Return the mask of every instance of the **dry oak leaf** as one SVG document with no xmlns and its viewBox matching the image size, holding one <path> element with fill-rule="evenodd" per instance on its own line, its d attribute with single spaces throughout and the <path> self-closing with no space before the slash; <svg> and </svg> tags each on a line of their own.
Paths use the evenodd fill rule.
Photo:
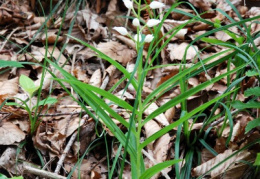
<svg viewBox="0 0 260 179">
<path fill-rule="evenodd" d="M 97 49 L 111 58 L 123 64 L 124 66 L 130 61 L 136 57 L 136 51 L 132 49 L 130 49 L 125 45 L 119 44 L 121 43 L 111 41 L 111 42 L 100 43 L 97 45 Z"/>
<path fill-rule="evenodd" d="M 213 2 L 217 0 L 210 0 L 212 1 L 206 0 L 189 0 L 190 3 L 196 7 L 202 9 L 203 11 L 207 11 L 211 9 L 211 5 L 214 3 L 216 2 Z"/>
<path fill-rule="evenodd" d="M 26 160 L 25 156 L 25 152 L 23 149 L 17 156 L 17 148 L 12 147 L 8 147 L 2 154 L 0 158 L 0 167 L 5 169 L 6 170 L 10 173 L 11 173 L 15 175 L 22 175 L 23 163 L 19 162 L 17 162 L 17 159 L 25 161 Z"/>
<path fill-rule="evenodd" d="M 169 123 L 167 119 L 163 113 L 155 117 L 155 120 L 162 125 L 165 126 L 169 125 Z M 148 116 L 149 115 L 153 112 L 158 109 L 158 107 L 155 103 L 151 103 L 148 107 L 144 112 L 144 114 Z"/>
<path fill-rule="evenodd" d="M 0 128 L 0 145 L 10 145 L 16 143 L 14 142 L 19 142 L 25 139 L 25 133 L 18 127 L 14 124 L 9 122 L 4 122 Z"/>
<path fill-rule="evenodd" d="M 192 176 L 199 176 L 205 173 L 211 169 L 213 167 L 224 160 L 228 157 L 233 154 L 232 150 L 230 148 L 223 153 L 218 155 L 214 158 L 206 162 L 199 166 L 198 166 L 192 170 Z M 225 162 L 210 172 L 211 177 L 214 177 L 226 171 L 230 166 L 230 165 L 234 165 L 234 161 L 238 161 L 247 157 L 250 155 L 250 152 L 246 151 L 244 151 L 236 155 L 229 159 Z"/>
<path fill-rule="evenodd" d="M 100 87 L 102 82 L 102 77 L 101 70 L 99 69 L 97 69 L 93 74 L 90 79 L 89 82 L 89 84 L 96 87 Z"/>
<path fill-rule="evenodd" d="M 9 98 L 7 97 L 12 97 L 18 93 L 19 86 L 18 85 L 18 77 L 14 78 L 10 80 L 0 82 L 0 103 L 2 103 L 4 99 Z"/>
<path fill-rule="evenodd" d="M 186 49 L 189 44 L 187 43 L 181 43 L 180 45 L 176 44 L 169 44 L 167 50 L 168 50 L 170 54 L 170 58 L 172 61 L 176 59 L 178 60 L 182 60 L 184 56 L 185 52 Z M 193 59 L 196 55 L 198 51 L 198 47 L 194 45 L 195 46 L 190 46 L 187 51 L 186 58 L 188 60 L 189 60 Z"/>
<path fill-rule="evenodd" d="M 171 138 L 169 134 L 167 132 L 166 134 L 162 136 L 158 139 L 155 141 L 148 144 L 147 147 L 149 155 L 153 158 L 156 163 L 160 163 L 165 161 L 167 157 L 167 153 L 169 149 L 169 145 Z M 149 137 L 160 130 L 161 130 L 161 128 L 158 123 L 153 120 L 149 120 L 144 126 L 145 132 L 147 138 Z M 148 158 L 145 159 L 145 164 L 146 168 L 149 168 L 155 165 L 155 163 L 149 159 L 148 161 L 149 156 Z M 160 174 L 159 173 L 152 177 L 153 179 L 158 178 Z M 168 173 L 169 172 L 169 168 L 165 169 L 164 168 L 164 173 Z"/>
</svg>

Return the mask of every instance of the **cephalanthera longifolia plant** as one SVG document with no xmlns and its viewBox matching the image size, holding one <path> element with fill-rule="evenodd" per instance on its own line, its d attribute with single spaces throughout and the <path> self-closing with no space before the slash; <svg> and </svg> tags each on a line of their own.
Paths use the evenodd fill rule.
<svg viewBox="0 0 260 179">
<path fill-rule="evenodd" d="M 125 160 L 126 154 L 129 154 L 131 166 L 132 178 L 149 178 L 167 167 L 180 162 L 177 154 L 176 160 L 165 161 L 154 166 L 148 169 L 145 168 L 142 150 L 150 143 L 164 135 L 175 127 L 183 125 L 186 142 L 189 143 L 189 128 L 187 120 L 202 113 L 205 109 L 237 91 L 236 86 L 239 80 L 232 84 L 230 88 L 224 93 L 189 112 L 187 110 L 185 106 L 188 98 L 221 79 L 239 71 L 252 62 L 251 60 L 236 65 L 236 68 L 214 78 L 190 89 L 185 86 L 185 82 L 191 77 L 211 68 L 239 54 L 242 59 L 248 54 L 241 52 L 240 48 L 223 42 L 227 49 L 204 59 L 188 68 L 182 68 L 185 64 L 186 54 L 183 58 L 183 62 L 179 64 L 181 72 L 169 79 L 159 86 L 143 100 L 142 96 L 143 86 L 147 73 L 154 68 L 159 68 L 162 66 L 157 66 L 151 67 L 154 61 L 170 41 L 183 27 L 192 22 L 201 21 L 214 26 L 214 23 L 205 20 L 197 16 L 174 9 L 181 3 L 176 3 L 164 12 L 163 18 L 160 19 L 156 16 L 152 17 L 146 22 L 141 21 L 140 15 L 142 10 L 146 8 L 155 9 L 164 7 L 164 4 L 154 1 L 145 7 L 141 7 L 141 1 L 137 1 L 123 0 L 125 5 L 135 16 L 132 23 L 137 27 L 137 34 L 132 36 L 125 27 L 114 27 L 113 29 L 123 35 L 127 36 L 135 42 L 137 54 L 136 64 L 133 72 L 129 73 L 123 66 L 114 60 L 87 43 L 73 37 L 69 36 L 96 52 L 98 57 L 109 62 L 122 72 L 125 78 L 129 80 L 126 87 L 131 84 L 134 88 L 136 92 L 136 98 L 133 106 L 109 92 L 79 81 L 73 76 L 64 70 L 57 64 L 48 59 L 46 60 L 63 74 L 64 79 L 54 79 L 60 82 L 66 82 L 70 84 L 79 97 L 93 109 L 94 113 L 90 112 L 81 101 L 79 103 L 88 114 L 95 119 L 99 118 L 114 135 L 124 148 L 125 152 L 123 158 Z M 141 129 L 146 123 L 167 110 L 180 103 L 182 104 L 182 114 L 179 120 L 166 126 L 148 138 L 141 142 Z M 164 21 L 172 11 L 178 11 L 192 18 L 185 23 L 174 28 L 162 37 L 160 37 L 160 30 Z M 169 101 L 144 118 L 143 113 L 148 106 L 162 95 L 177 85 L 180 84 L 182 93 Z M 106 104 L 105 99 L 107 99 L 120 107 L 125 109 L 131 113 L 130 121 L 128 122 Z M 225 27 L 219 26 L 212 30 L 196 38 L 191 45 L 202 38 L 221 30 L 226 30 L 230 27 L 239 25 L 256 18 L 256 17 L 238 22 L 233 22 L 229 25 Z M 128 129 L 125 134 L 113 121 L 112 118 L 117 120 Z M 147 53 L 147 59 L 143 57 L 144 43 L 150 43 Z M 150 32 L 149 36 L 142 34 L 143 28 L 148 28 Z M 114 166 L 109 172 L 109 178 L 113 178 Z M 179 176 L 179 170 L 175 169 L 177 178 L 185 177 L 186 175 Z M 167 34 L 171 36 L 163 44 L 161 43 Z M 186 158 L 186 162 L 189 162 L 189 168 L 191 168 L 192 160 L 192 156 L 190 161 Z M 229 54 L 217 60 L 214 59 L 224 54 Z M 133 2 L 137 6 L 137 12 L 134 8 Z M 120 176 L 125 165 L 122 164 Z M 203 40 L 209 40 L 204 38 Z"/>
</svg>

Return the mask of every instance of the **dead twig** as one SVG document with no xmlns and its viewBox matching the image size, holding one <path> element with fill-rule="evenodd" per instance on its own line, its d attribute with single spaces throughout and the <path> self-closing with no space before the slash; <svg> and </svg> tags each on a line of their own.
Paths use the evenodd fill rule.
<svg viewBox="0 0 260 179">
<path fill-rule="evenodd" d="M 86 113 L 83 111 L 81 112 L 75 112 L 65 113 L 61 113 L 47 114 L 41 114 L 38 116 L 43 117 L 53 117 L 58 116 L 69 115 L 73 115 L 71 116 L 76 115 L 77 115 L 81 113 Z"/>
<path fill-rule="evenodd" d="M 65 149 L 59 160 L 57 164 L 57 166 L 54 172 L 56 174 L 58 174 L 60 170 L 62 165 L 63 165 L 64 160 L 71 147 L 75 140 L 77 136 L 78 132 L 76 131 L 71 137 L 66 147 L 65 148 Z"/>
<path fill-rule="evenodd" d="M 213 123 L 210 124 L 210 127 L 213 127 L 219 124 L 224 121 L 226 117 L 224 116 L 222 117 L 218 120 L 213 122 Z M 232 111 L 231 114 L 232 115 L 238 112 L 237 108 L 236 110 Z"/>
<path fill-rule="evenodd" d="M 52 179 L 66 179 L 66 177 L 59 175 L 55 173 L 50 172 L 43 170 L 32 167 L 31 166 L 25 165 L 24 168 L 24 172 L 32 174 L 43 177 L 51 178 Z"/>
</svg>

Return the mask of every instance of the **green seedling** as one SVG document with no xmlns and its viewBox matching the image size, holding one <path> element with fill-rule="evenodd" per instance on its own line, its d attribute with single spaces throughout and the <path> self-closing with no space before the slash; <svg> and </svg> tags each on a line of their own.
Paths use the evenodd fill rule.
<svg viewBox="0 0 260 179">
<path fill-rule="evenodd" d="M 23 90 L 28 94 L 29 98 L 29 107 L 31 110 L 31 100 L 33 96 L 33 95 L 39 88 L 39 86 L 36 86 L 32 80 L 28 77 L 24 75 L 21 75 L 19 81 L 19 83 Z"/>
</svg>

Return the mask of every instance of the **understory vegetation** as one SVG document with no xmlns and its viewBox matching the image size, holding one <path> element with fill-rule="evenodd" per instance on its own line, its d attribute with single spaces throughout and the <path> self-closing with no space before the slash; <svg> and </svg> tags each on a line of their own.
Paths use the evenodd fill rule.
<svg viewBox="0 0 260 179">
<path fill-rule="evenodd" d="M 260 162 L 260 110 L 260 88 L 259 84 L 260 66 L 260 5 L 234 0 L 153 0 L 62 0 L 27 1 L 11 0 L 1 0 L 0 5 L 0 169 L 0 178 L 89 178 L 93 179 L 104 178 L 131 178 L 135 179 L 162 178 L 170 179 L 209 178 L 256 178 L 260 176 L 259 168 Z"/>
</svg>

